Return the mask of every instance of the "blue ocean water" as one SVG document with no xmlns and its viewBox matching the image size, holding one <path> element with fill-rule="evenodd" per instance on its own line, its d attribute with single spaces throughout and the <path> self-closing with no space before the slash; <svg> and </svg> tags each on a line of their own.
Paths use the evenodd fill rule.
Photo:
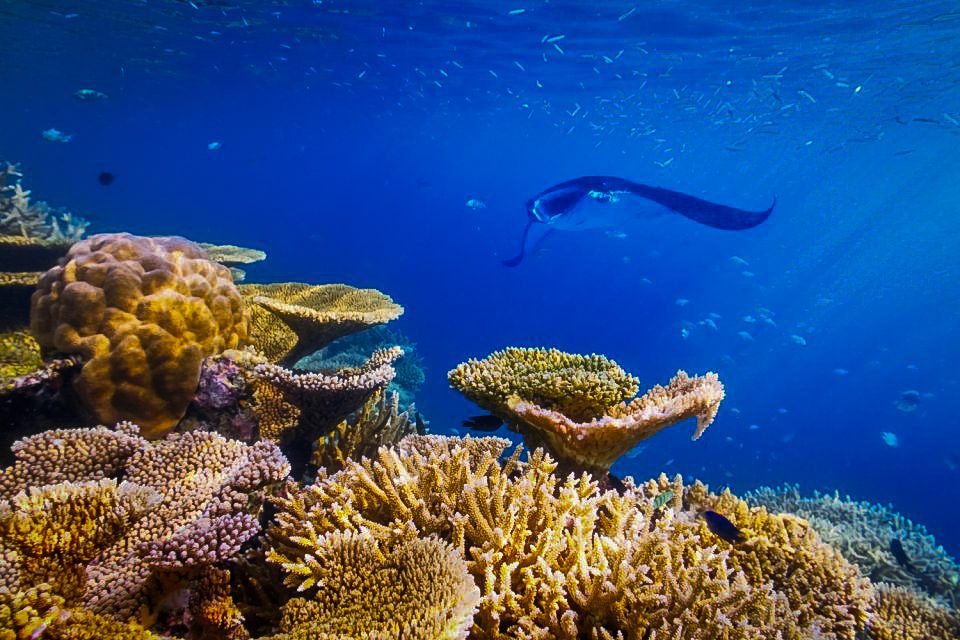
<svg viewBox="0 0 960 640">
<path fill-rule="evenodd" d="M 249 281 L 342 282 L 381 289 L 407 309 L 395 327 L 415 340 L 428 376 L 416 400 L 434 432 L 451 433 L 477 409 L 446 386 L 447 369 L 512 344 L 607 354 L 651 387 L 681 368 L 693 373 L 717 370 L 728 391 L 717 420 L 698 442 L 689 442 L 692 425 L 679 425 L 645 442 L 613 471 L 645 478 L 665 470 L 741 491 L 783 481 L 887 504 L 927 526 L 955 556 L 960 551 L 957 419 L 960 303 L 960 13 L 955 2 L 770 2 L 494 1 L 98 1 L 0 1 L 0 159 L 19 162 L 35 196 L 89 218 L 92 230 L 183 235 L 198 241 L 241 244 L 266 250 L 269 259 L 248 269 Z M 527 198 L 556 182 L 586 174 L 616 175 L 749 209 L 778 205 L 767 223 L 746 232 L 719 232 L 674 215 L 636 221 L 613 233 L 556 234 L 515 270 L 500 263 L 517 251 Z M 72 97 L 82 87 L 105 92 L 107 101 L 84 103 Z M 40 133 L 53 127 L 73 136 L 67 144 L 45 141 Z M 896 402 L 906 390 L 920 393 L 914 411 Z M 102 170 L 117 176 L 108 188 L 96 181 Z"/>
</svg>

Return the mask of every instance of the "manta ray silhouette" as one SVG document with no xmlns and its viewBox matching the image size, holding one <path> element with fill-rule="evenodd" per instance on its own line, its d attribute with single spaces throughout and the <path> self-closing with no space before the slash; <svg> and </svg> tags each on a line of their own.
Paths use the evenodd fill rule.
<svg viewBox="0 0 960 640">
<path fill-rule="evenodd" d="M 614 228 L 628 217 L 647 217 L 664 212 L 677 213 L 706 226 L 727 230 L 745 230 L 756 226 L 768 219 L 776 204 L 776 198 L 768 209 L 761 211 L 749 211 L 711 202 L 685 193 L 647 185 L 612 176 L 583 176 L 557 184 L 541 192 L 526 203 L 528 221 L 522 233 L 519 254 L 513 258 L 502 261 L 505 266 L 515 267 L 523 260 L 531 230 L 536 223 L 543 231 L 533 244 L 538 247 L 554 230 L 583 230 L 595 228 Z"/>
</svg>

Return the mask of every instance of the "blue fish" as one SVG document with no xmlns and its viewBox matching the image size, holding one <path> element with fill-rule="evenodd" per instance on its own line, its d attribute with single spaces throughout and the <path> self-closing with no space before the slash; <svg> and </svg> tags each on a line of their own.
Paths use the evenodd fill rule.
<svg viewBox="0 0 960 640">
<path fill-rule="evenodd" d="M 664 212 L 677 213 L 706 226 L 727 230 L 742 230 L 754 227 L 765 221 L 773 211 L 776 201 L 765 211 L 749 211 L 715 203 L 687 194 L 663 188 L 655 187 L 612 176 L 584 176 L 557 184 L 539 193 L 526 203 L 528 221 L 522 233 L 519 253 L 516 257 L 503 261 L 504 266 L 515 267 L 524 259 L 528 240 L 534 225 L 538 225 L 539 235 L 533 242 L 535 248 L 555 230 L 578 230 L 615 228 L 631 217 L 636 218 L 648 217 Z"/>
<path fill-rule="evenodd" d="M 732 544 L 742 542 L 744 538 L 740 530 L 728 519 L 724 516 L 711 510 L 707 510 L 702 514 L 710 531 L 722 539 Z"/>
</svg>

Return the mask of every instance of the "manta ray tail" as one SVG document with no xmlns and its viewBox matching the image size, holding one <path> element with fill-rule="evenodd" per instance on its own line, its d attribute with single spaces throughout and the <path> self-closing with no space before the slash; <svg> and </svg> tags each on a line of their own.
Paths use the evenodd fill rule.
<svg viewBox="0 0 960 640">
<path fill-rule="evenodd" d="M 715 228 L 727 230 L 742 230 L 754 227 L 765 221 L 771 214 L 776 204 L 776 198 L 768 209 L 760 211 L 749 211 L 715 203 L 683 193 L 667 189 L 632 183 L 629 190 L 637 195 L 657 203 L 696 222 Z"/>
<path fill-rule="evenodd" d="M 519 265 L 525 256 L 525 247 L 530 229 L 534 221 L 529 219 L 522 233 L 520 243 L 520 250 L 518 255 L 512 258 L 501 261 L 503 265 L 509 267 L 515 267 Z"/>
</svg>

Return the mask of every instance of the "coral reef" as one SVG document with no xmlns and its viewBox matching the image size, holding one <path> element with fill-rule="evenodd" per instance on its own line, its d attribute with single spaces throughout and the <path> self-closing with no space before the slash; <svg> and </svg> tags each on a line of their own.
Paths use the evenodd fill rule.
<svg viewBox="0 0 960 640">
<path fill-rule="evenodd" d="M 347 459 L 358 460 L 363 457 L 374 457 L 379 447 L 395 445 L 408 435 L 423 432 L 423 426 L 418 424 L 414 409 L 409 407 L 401 413 L 399 394 L 379 389 L 367 401 L 356 416 L 343 421 L 328 434 L 323 436 L 316 445 L 311 462 L 314 466 L 324 468 L 329 474 L 342 469 Z"/>
<path fill-rule="evenodd" d="M 25 331 L 11 331 L 0 335 L 0 388 L 7 388 L 13 384 L 13 380 L 42 368 L 44 363 L 40 351 L 40 347 L 31 334 Z"/>
<path fill-rule="evenodd" d="M 361 368 L 345 369 L 329 373 L 302 373 L 293 371 L 276 364 L 264 363 L 257 365 L 252 369 L 259 381 L 255 394 L 259 405 L 260 425 L 260 437 L 280 442 L 290 454 L 295 476 L 299 476 L 310 456 L 314 442 L 359 408 L 379 389 L 386 387 L 396 374 L 392 365 L 403 353 L 400 347 L 376 351 Z"/>
<path fill-rule="evenodd" d="M 404 357 L 395 364 L 396 376 L 389 386 L 387 390 L 398 392 L 401 406 L 405 407 L 413 403 L 417 392 L 425 380 L 424 364 L 416 348 L 416 344 L 404 335 L 383 326 L 377 326 L 339 339 L 297 362 L 296 369 L 321 372 L 343 368 L 354 368 L 362 365 L 376 350 L 393 346 L 401 346 L 404 351 Z"/>
<path fill-rule="evenodd" d="M 43 348 L 84 358 L 84 366 L 74 386 L 85 405 L 102 423 L 128 419 L 138 421 L 147 437 L 156 438 L 169 431 L 183 415 L 197 387 L 202 358 L 242 344 L 248 332 L 243 302 L 225 267 L 208 260 L 200 247 L 180 237 L 146 238 L 123 234 L 100 234 L 73 245 L 61 265 L 51 269 L 41 278 L 31 304 L 31 329 Z"/>
<path fill-rule="evenodd" d="M 0 575 L 4 586 L 32 586 L 44 579 L 74 609 L 123 622 L 153 623 L 161 609 L 175 603 L 177 594 L 195 582 L 202 585 L 206 568 L 226 561 L 259 532 L 258 517 L 265 491 L 285 478 L 290 468 L 276 446 L 266 441 L 250 445 L 205 432 L 172 435 L 153 444 L 137 436 L 134 425 L 122 425 L 117 431 L 100 428 L 44 432 L 17 444 L 17 463 L 3 470 L 0 483 L 7 504 L 0 508 Z M 123 476 L 122 485 L 109 478 Z"/>
<path fill-rule="evenodd" d="M 772 512 L 791 513 L 806 519 L 822 538 L 841 552 L 847 560 L 859 566 L 861 572 L 875 582 L 883 582 L 901 586 L 919 588 L 933 596 L 946 599 L 956 608 L 960 603 L 960 567 L 922 526 L 883 506 L 841 498 L 838 494 L 815 494 L 810 497 L 802 497 L 797 487 L 788 485 L 779 489 L 763 488 L 745 496 L 750 504 L 763 506 Z M 891 553 L 891 542 L 896 539 L 900 541 L 910 561 L 910 567 L 901 565 Z"/>
<path fill-rule="evenodd" d="M 11 589 L 0 584 L 0 640 L 26 640 L 40 637 L 51 624 L 64 618 L 67 614 L 63 609 L 63 599 L 54 593 L 48 585 L 41 585 L 23 590 Z"/>
<path fill-rule="evenodd" d="M 661 479 L 646 487 L 628 487 L 624 494 L 602 490 L 586 475 L 558 478 L 555 463 L 543 450 L 534 451 L 525 463 L 519 460 L 519 449 L 505 461 L 498 460 L 508 445 L 507 440 L 410 436 L 394 448 L 380 448 L 376 458 L 347 462 L 343 470 L 305 487 L 290 485 L 278 504 L 276 524 L 270 529 L 271 549 L 268 557 L 286 570 L 288 583 L 309 595 L 318 576 L 315 561 L 332 532 L 359 532 L 389 546 L 399 541 L 436 536 L 451 543 L 460 553 L 482 593 L 470 638 L 607 637 L 708 639 L 723 638 L 825 638 L 851 640 L 863 629 L 872 591 L 855 567 L 819 539 L 804 521 L 751 508 L 728 493 L 712 495 L 700 484 L 684 486 L 681 479 Z M 696 509 L 723 508 L 748 536 L 742 546 L 733 546 L 711 534 Z M 660 486 L 676 493 L 668 504 L 655 509 L 652 498 Z"/>
<path fill-rule="evenodd" d="M 960 614 L 954 609 L 949 609 L 927 595 L 908 588 L 882 583 L 876 587 L 869 633 L 870 640 L 955 640 L 960 637 Z"/>
<path fill-rule="evenodd" d="M 714 419 L 725 392 L 715 373 L 691 377 L 681 370 L 666 387 L 657 385 L 642 396 L 629 400 L 637 393 L 638 381 L 605 357 L 568 354 L 555 350 L 511 348 L 494 354 L 483 360 L 471 360 L 450 371 L 448 376 L 451 386 L 481 406 L 511 424 L 523 434 L 529 446 L 545 446 L 561 462 L 574 469 L 585 469 L 603 476 L 616 460 L 640 442 L 668 426 L 693 417 L 698 419 L 693 439 L 697 439 Z"/>
<path fill-rule="evenodd" d="M 264 251 L 233 245 L 218 245 L 207 243 L 198 243 L 207 253 L 210 259 L 228 267 L 235 283 L 243 282 L 246 277 L 246 272 L 235 265 L 242 264 L 249 264 L 265 260 L 267 255 Z"/>
<path fill-rule="evenodd" d="M 31 202 L 30 198 L 31 192 L 22 187 L 22 174 L 16 165 L 5 163 L 0 165 L 0 235 L 11 236 L 19 236 L 55 245 L 68 245 L 78 241 L 82 238 L 88 226 L 88 222 L 62 209 L 55 209 L 43 202 Z"/>
<path fill-rule="evenodd" d="M 309 574 L 300 587 L 301 592 L 315 584 L 320 586 L 312 600 L 296 599 L 287 604 L 282 627 L 289 640 L 323 637 L 376 638 L 406 638 L 412 640 L 461 640 L 467 637 L 480 594 L 459 553 L 448 544 L 433 538 L 400 540 L 390 544 L 380 541 L 366 532 L 334 531 L 319 538 L 315 553 L 308 560 Z"/>
<path fill-rule="evenodd" d="M 341 284 L 313 285 L 298 283 L 278 283 L 262 285 L 241 285 L 240 290 L 251 305 L 251 342 L 271 361 L 290 367 L 304 356 L 314 352 L 339 338 L 395 319 L 403 313 L 403 308 L 386 295 L 374 289 L 359 289 Z"/>
</svg>

